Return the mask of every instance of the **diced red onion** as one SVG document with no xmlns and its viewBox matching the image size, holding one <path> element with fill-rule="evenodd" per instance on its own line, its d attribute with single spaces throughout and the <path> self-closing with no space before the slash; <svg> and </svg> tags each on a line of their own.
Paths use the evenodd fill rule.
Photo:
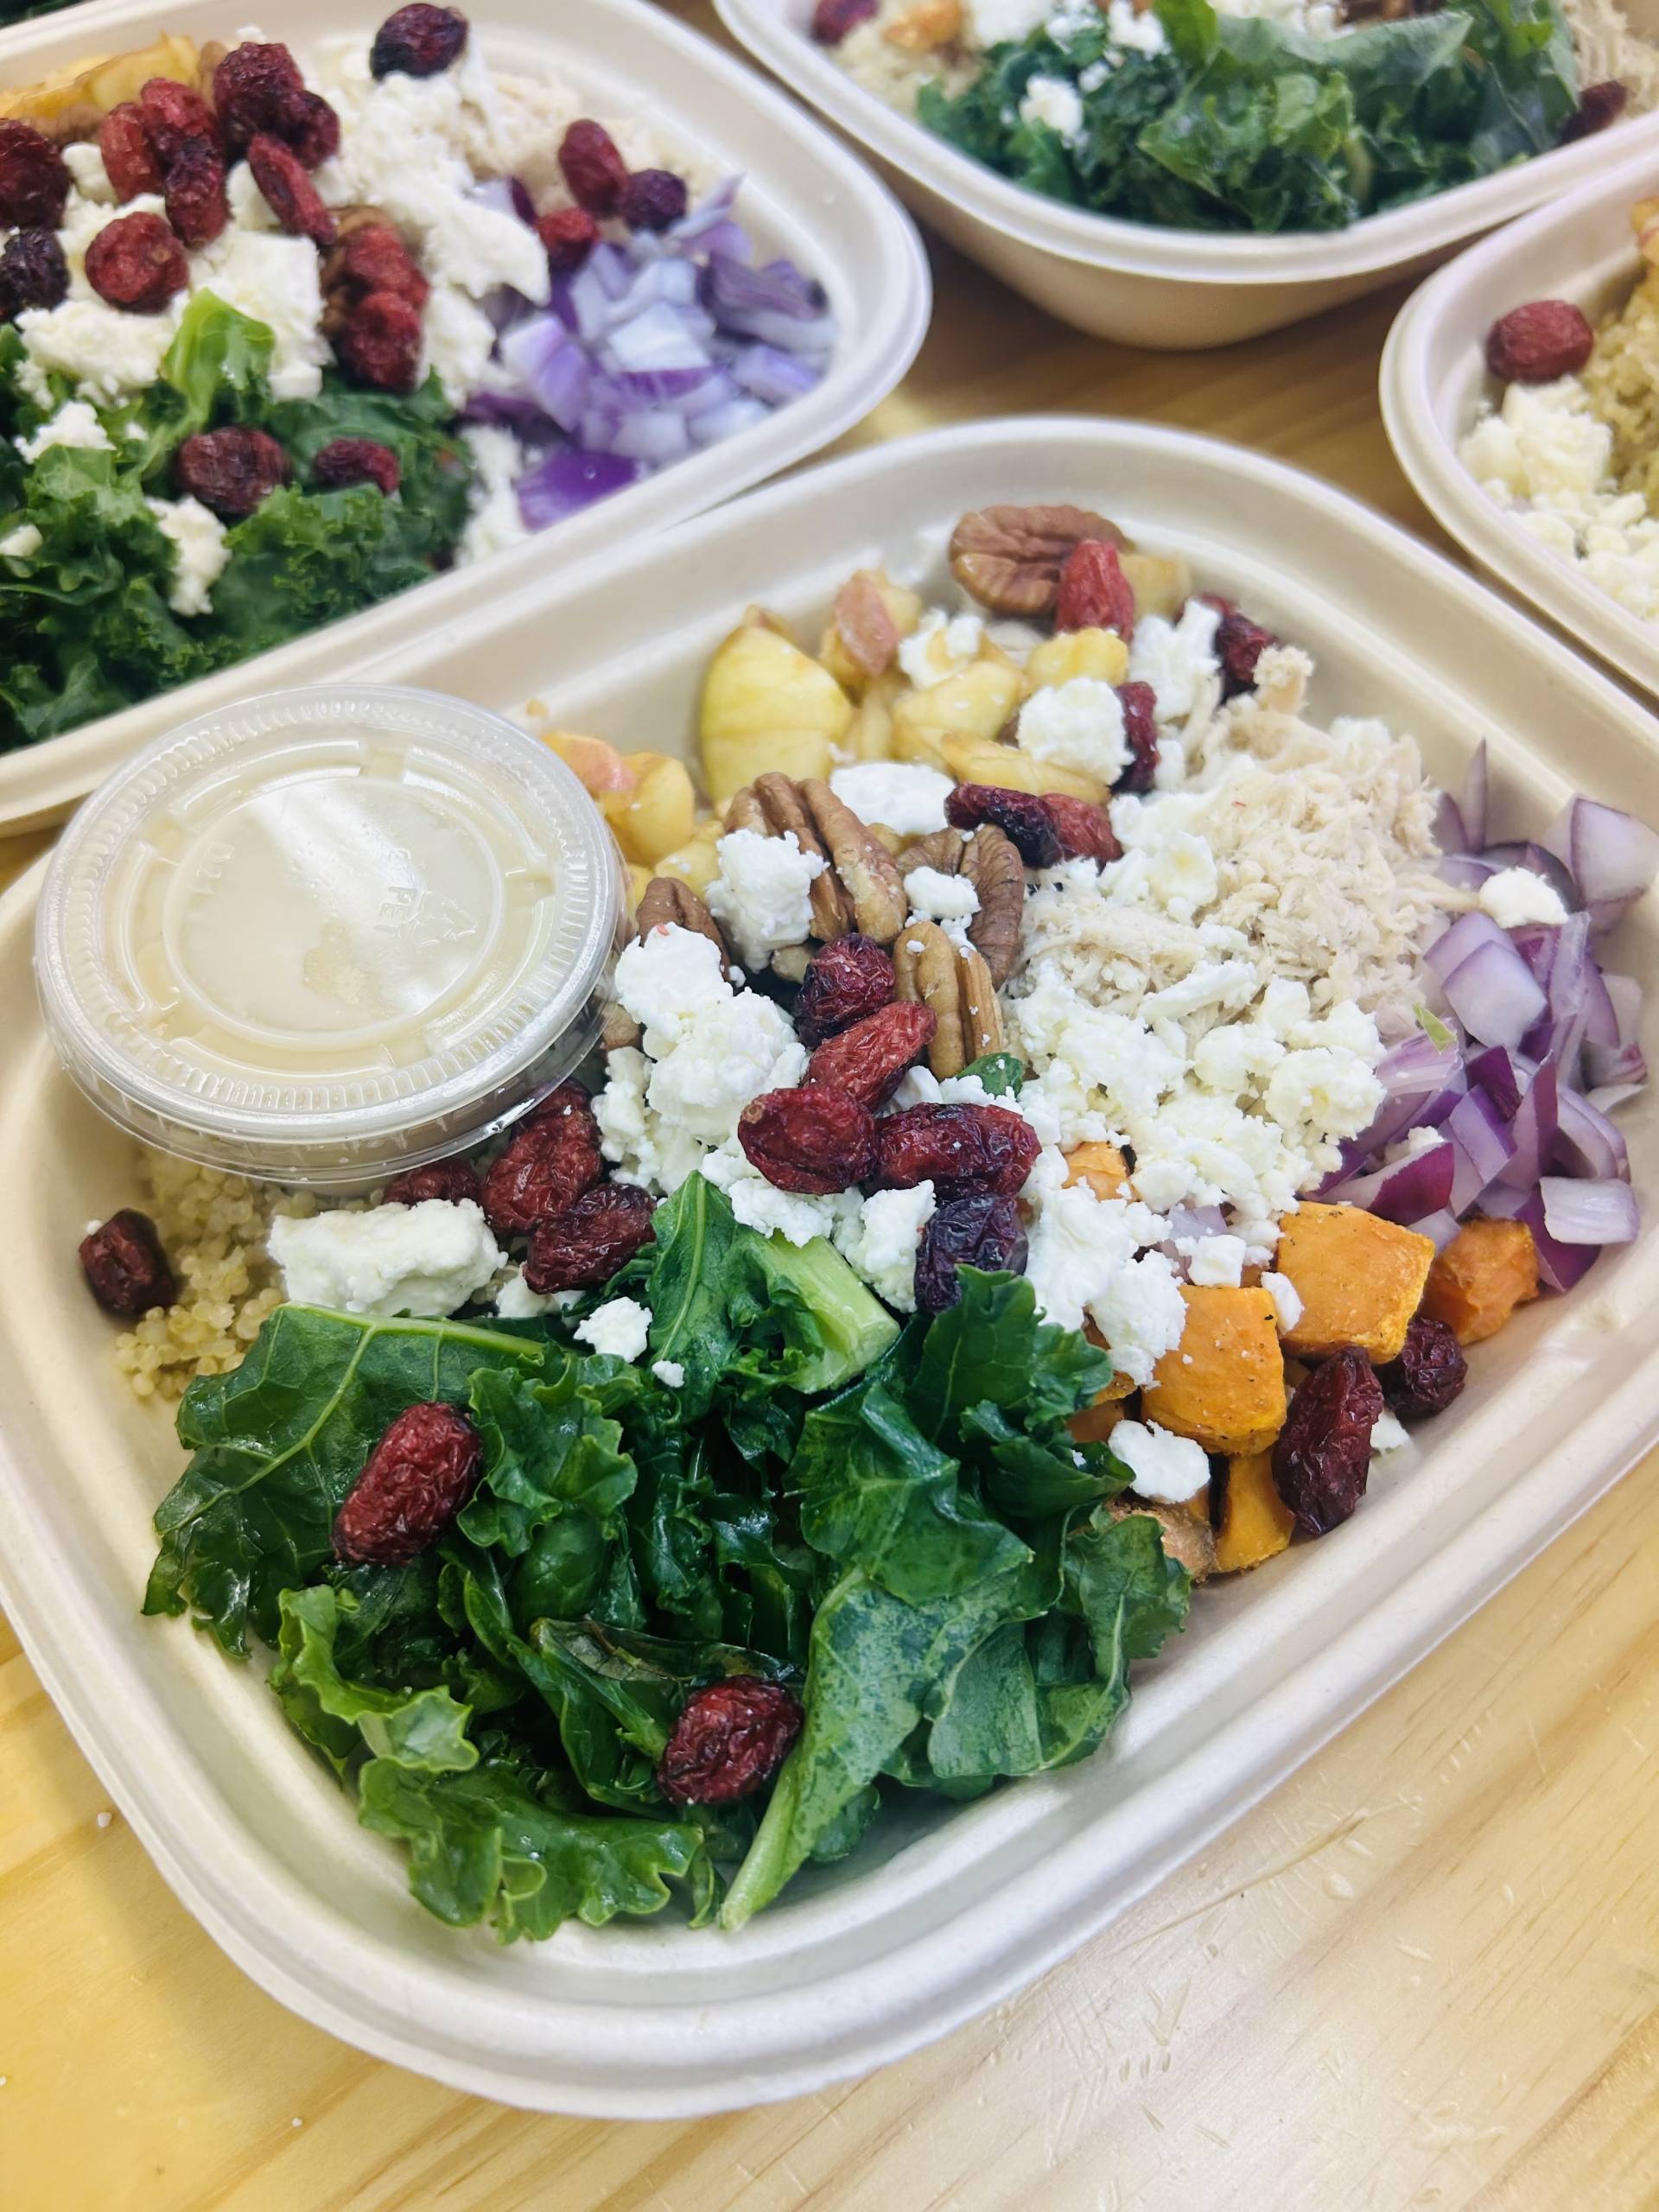
<svg viewBox="0 0 1659 2212">
<path fill-rule="evenodd" d="M 687 425 L 693 439 L 700 445 L 710 446 L 766 421 L 771 411 L 761 400 L 745 395 L 690 418 Z"/>
<path fill-rule="evenodd" d="M 1497 872 L 1496 865 L 1482 858 L 1459 851 L 1445 851 L 1435 871 L 1440 879 L 1454 888 L 1478 893 L 1482 885 Z"/>
<path fill-rule="evenodd" d="M 1580 796 L 1571 799 L 1540 841 L 1564 863 L 1582 892 L 1592 926 L 1599 931 L 1610 926 L 1649 886 L 1659 871 L 1659 834 L 1629 814 Z"/>
<path fill-rule="evenodd" d="M 1473 1056 L 1466 1062 L 1465 1071 L 1471 1089 L 1477 1086 L 1485 1091 L 1507 1121 L 1517 1109 L 1533 1071 L 1531 1065 L 1522 1061 L 1504 1047 L 1491 1047 Z"/>
<path fill-rule="evenodd" d="M 1555 1068 L 1547 1061 L 1536 1069 L 1508 1126 L 1516 1149 L 1509 1160 L 1498 1170 L 1496 1181 L 1525 1190 L 1535 1184 L 1548 1157 L 1558 1127 L 1558 1081 Z"/>
<path fill-rule="evenodd" d="M 1496 871 L 1522 868 L 1538 875 L 1551 886 L 1570 912 L 1584 904 L 1580 890 L 1570 872 L 1557 855 L 1541 845 L 1529 841 L 1488 844 L 1481 849 L 1478 859 Z"/>
<path fill-rule="evenodd" d="M 1438 1250 L 1444 1250 L 1459 1232 L 1461 1224 L 1459 1216 L 1449 1209 L 1445 1209 L 1422 1217 L 1411 1225 L 1417 1232 L 1431 1238 Z"/>
<path fill-rule="evenodd" d="M 1600 1247 L 1632 1242 L 1640 1230 L 1640 1213 L 1635 1194 L 1628 1184 L 1621 1180 L 1544 1176 L 1538 1185 L 1546 1231 L 1557 1243 Z"/>
<path fill-rule="evenodd" d="M 1601 1179 L 1630 1180 L 1629 1153 L 1624 1135 L 1593 1102 L 1567 1086 L 1559 1090 L 1557 1132 L 1548 1154 L 1549 1163 L 1573 1175 Z"/>
<path fill-rule="evenodd" d="M 1448 793 L 1442 791 L 1438 798 L 1433 829 L 1434 842 L 1443 855 L 1467 854 L 1471 849 L 1471 844 L 1458 802 Z"/>
<path fill-rule="evenodd" d="M 1440 980 L 1445 999 L 1471 1036 L 1486 1045 L 1516 1046 L 1547 1009 L 1546 995 L 1505 933 L 1483 912 L 1464 914 L 1427 952 L 1427 963 Z"/>
<path fill-rule="evenodd" d="M 1599 1256 L 1600 1246 L 1560 1240 L 1552 1234 L 1546 1222 L 1544 1199 L 1537 1188 L 1516 1195 L 1516 1203 L 1507 1217 L 1523 1221 L 1532 1235 L 1541 1281 L 1550 1289 L 1561 1293 L 1571 1289 L 1581 1280 Z M 1494 1211 L 1489 1205 L 1484 1210 Z"/>
<path fill-rule="evenodd" d="M 1415 1155 L 1337 1185 L 1328 1194 L 1334 1202 L 1353 1204 L 1385 1218 L 1409 1225 L 1448 1206 L 1457 1166 L 1457 1149 L 1448 1140 Z"/>
<path fill-rule="evenodd" d="M 553 453 L 536 468 L 521 477 L 515 486 L 524 522 L 531 531 L 540 530 L 636 482 L 643 473 L 641 464 L 614 455 L 587 452 L 566 447 Z"/>
<path fill-rule="evenodd" d="M 1514 1157 L 1516 1141 L 1507 1122 L 1484 1090 L 1473 1089 L 1454 1107 L 1443 1127 L 1457 1154 L 1448 1204 L 1452 1211 L 1460 1217 L 1466 1212 Z"/>
</svg>

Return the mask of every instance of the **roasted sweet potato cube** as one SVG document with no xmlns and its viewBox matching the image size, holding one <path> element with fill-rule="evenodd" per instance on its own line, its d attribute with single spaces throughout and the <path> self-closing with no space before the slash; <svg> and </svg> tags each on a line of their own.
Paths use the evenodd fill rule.
<svg viewBox="0 0 1659 2212">
<path fill-rule="evenodd" d="M 1228 1459 L 1217 1528 L 1217 1572 L 1233 1573 L 1253 1567 L 1287 1548 L 1294 1529 L 1294 1517 L 1280 1496 L 1273 1478 L 1270 1450 L 1243 1455 L 1232 1455 Z"/>
<path fill-rule="evenodd" d="M 1184 1285 L 1186 1320 L 1179 1344 L 1160 1358 L 1142 1399 L 1145 1419 L 1198 1442 L 1207 1451 L 1232 1454 L 1260 1452 L 1270 1446 L 1283 1424 L 1287 1409 L 1283 1359 L 1278 1341 L 1273 1299 L 1263 1288 Z"/>
<path fill-rule="evenodd" d="M 1517 1305 L 1538 1296 L 1539 1281 L 1536 1249 L 1529 1229 L 1521 1221 L 1477 1219 L 1468 1222 L 1433 1262 L 1421 1304 L 1422 1313 L 1451 1327 L 1460 1345 L 1471 1344 L 1492 1337 L 1505 1325 Z"/>
<path fill-rule="evenodd" d="M 1285 1351 L 1319 1358 L 1352 1344 L 1377 1366 L 1398 1357 L 1410 1320 L 1418 1309 L 1436 1250 L 1431 1239 L 1353 1206 L 1304 1202 L 1282 1224 L 1274 1267 L 1290 1280 L 1302 1300 L 1303 1313 L 1283 1338 Z"/>
<path fill-rule="evenodd" d="M 1109 1385 L 1096 1397 L 1092 1405 L 1071 1417 L 1068 1426 L 1075 1440 L 1081 1443 L 1106 1441 L 1113 1429 L 1128 1411 L 1127 1402 L 1136 1387 L 1129 1376 L 1119 1370 Z M 1084 1320 L 1084 1335 L 1099 1350 L 1110 1351 L 1105 1338 L 1092 1321 Z"/>
<path fill-rule="evenodd" d="M 1081 1143 L 1065 1154 L 1067 1169 L 1066 1185 L 1085 1184 L 1098 1200 L 1126 1200 L 1132 1195 L 1128 1184 L 1128 1171 L 1123 1154 L 1116 1147 L 1106 1141 L 1090 1141 Z"/>
</svg>

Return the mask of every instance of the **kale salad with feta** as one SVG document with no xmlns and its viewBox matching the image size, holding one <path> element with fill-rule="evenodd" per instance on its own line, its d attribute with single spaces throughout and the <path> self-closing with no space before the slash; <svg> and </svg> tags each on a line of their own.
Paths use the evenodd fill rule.
<svg viewBox="0 0 1659 2212">
<path fill-rule="evenodd" d="M 398 10 L 372 35 L 330 38 L 302 58 L 253 32 L 227 46 L 173 35 L 0 98 L 0 620 L 9 647 L 0 680 L 0 752 L 40 741 L 313 632 L 451 568 L 481 559 L 760 423 L 822 380 L 837 335 L 823 289 L 786 259 L 762 263 L 736 214 L 740 180 L 709 178 L 663 147 L 647 118 L 594 118 L 569 82 L 491 71 L 459 10 L 420 4 Z"/>
<path fill-rule="evenodd" d="M 88 1230 L 79 1259 L 137 1395 L 175 1398 L 188 1465 L 159 1506 L 146 1612 L 189 1618 L 235 1659 L 257 1654 L 288 1722 L 339 1779 L 363 1825 L 404 1847 L 414 1896 L 445 1922 L 525 1938 L 663 1909 L 736 1929 L 812 1869 L 880 1849 L 885 1807 L 961 1802 L 1096 1752 L 1205 1582 L 1281 1571 L 1420 1464 L 1416 1432 L 1459 1398 L 1477 1347 L 1637 1232 L 1640 1214 L 1614 1109 L 1644 1084 L 1637 982 L 1603 966 L 1600 938 L 1659 871 L 1659 835 L 1609 807 L 1575 798 L 1535 842 L 1491 834 L 1483 750 L 1456 798 L 1433 789 L 1411 738 L 1370 717 L 1319 713 L 1310 657 L 1096 511 L 1035 504 L 964 513 L 921 591 L 874 567 L 849 575 L 812 632 L 752 607 L 709 658 L 697 707 L 697 766 L 524 716 L 573 768 L 615 833 L 634 891 L 601 1049 L 487 1146 L 408 1166 L 361 1201 L 277 1193 L 152 1152 L 134 1206 Z"/>
<path fill-rule="evenodd" d="M 1615 120 L 1631 103 L 1624 83 L 1581 84 L 1572 24 L 1557 0 L 1467 0 L 1419 9 L 1315 0 L 819 0 L 812 30 L 859 82 L 908 111 L 948 143 L 1035 193 L 1100 213 L 1174 228 L 1268 232 L 1329 231 L 1497 171 Z"/>
</svg>

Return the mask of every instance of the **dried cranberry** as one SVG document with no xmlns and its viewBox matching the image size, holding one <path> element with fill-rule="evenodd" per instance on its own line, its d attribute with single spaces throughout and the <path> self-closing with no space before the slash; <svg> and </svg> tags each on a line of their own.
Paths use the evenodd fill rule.
<svg viewBox="0 0 1659 2212">
<path fill-rule="evenodd" d="M 229 220 L 224 157 L 216 143 L 193 139 L 183 143 L 167 166 L 163 190 L 166 214 L 181 240 L 188 246 L 199 249 L 220 236 Z"/>
<path fill-rule="evenodd" d="M 892 1097 L 904 1075 L 931 1043 L 938 1026 L 935 1013 L 923 1003 L 907 1001 L 890 1004 L 851 1025 L 818 1046 L 812 1054 L 804 1081 L 842 1090 L 873 1110 Z"/>
<path fill-rule="evenodd" d="M 337 341 L 337 351 L 346 367 L 365 385 L 396 393 L 412 392 L 417 382 L 422 340 L 420 311 L 406 299 L 387 291 L 372 292 L 355 305 Z"/>
<path fill-rule="evenodd" d="M 423 1553 L 454 1519 L 472 1492 L 481 1458 L 481 1442 L 471 1422 L 455 1408 L 439 1402 L 420 1402 L 404 1409 L 383 1433 L 337 1514 L 333 1527 L 333 1547 L 337 1558 L 355 1564 L 402 1565 Z"/>
<path fill-rule="evenodd" d="M 580 268 L 600 238 L 599 227 L 594 217 L 580 207 L 556 209 L 539 217 L 535 226 L 549 254 L 550 269 L 554 275 L 569 274 Z"/>
<path fill-rule="evenodd" d="M 957 1269 L 964 1265 L 988 1271 L 1025 1272 L 1028 1246 L 1017 1199 L 983 1192 L 950 1199 L 938 1206 L 922 1230 L 914 1281 L 917 1310 L 925 1315 L 938 1314 L 959 1303 L 963 1290 Z"/>
<path fill-rule="evenodd" d="M 1630 99 L 1628 86 L 1615 79 L 1592 85 L 1583 91 L 1578 108 L 1561 131 L 1559 143 L 1564 144 L 1583 139 L 1607 127 L 1623 113 Z"/>
<path fill-rule="evenodd" d="M 425 79 L 440 73 L 450 67 L 465 48 L 468 35 L 467 18 L 458 10 L 429 4 L 411 4 L 398 9 L 380 25 L 372 45 L 369 67 L 377 80 L 395 73 Z"/>
<path fill-rule="evenodd" d="M 1035 1131 L 1020 1115 L 996 1106 L 931 1104 L 909 1108 L 881 1119 L 876 1125 L 878 1162 L 874 1181 L 880 1188 L 907 1188 L 931 1180 L 940 1201 L 982 1192 L 1012 1197 L 1022 1188 L 1041 1148 Z"/>
<path fill-rule="evenodd" d="M 387 1183 L 383 1194 L 383 1203 L 412 1205 L 435 1199 L 452 1203 L 480 1202 L 482 1185 L 475 1169 L 465 1160 L 454 1159 L 430 1163 L 402 1172 Z"/>
<path fill-rule="evenodd" d="M 1501 381 L 1529 384 L 1548 382 L 1583 369 L 1594 346 L 1594 331 L 1579 308 L 1563 300 L 1546 299 L 1529 302 L 1510 311 L 1493 323 L 1486 339 L 1485 357 L 1491 373 Z"/>
<path fill-rule="evenodd" d="M 417 310 L 426 305 L 430 288 L 398 232 L 386 223 L 376 221 L 350 233 L 328 257 L 323 270 L 323 286 L 331 295 L 343 287 L 359 299 L 377 293 L 388 293 L 404 300 Z"/>
<path fill-rule="evenodd" d="M 764 1786 L 783 1764 L 800 1732 L 805 1717 L 798 1698 L 788 1687 L 749 1675 L 728 1676 L 691 1693 L 674 1725 L 656 1774 L 662 1794 L 675 1806 L 730 1803 L 748 1796 Z"/>
<path fill-rule="evenodd" d="M 845 1092 L 817 1086 L 766 1093 L 744 1108 L 738 1124 L 739 1142 L 749 1160 L 774 1186 L 793 1193 L 823 1195 L 840 1192 L 870 1176 L 876 1164 L 876 1122 L 869 1109 Z"/>
<path fill-rule="evenodd" d="M 0 251 L 0 321 L 9 321 L 27 308 L 55 307 L 66 296 L 69 277 L 64 254 L 54 233 L 46 229 L 30 228 L 15 231 Z"/>
<path fill-rule="evenodd" d="M 1229 603 L 1221 603 L 1222 618 L 1216 632 L 1213 649 L 1221 666 L 1223 698 L 1230 698 L 1253 689 L 1258 662 L 1262 651 L 1278 642 L 1272 632 Z"/>
<path fill-rule="evenodd" d="M 213 80 L 213 102 L 226 147 L 232 156 L 244 153 L 255 136 L 266 131 L 286 138 L 303 120 L 308 99 L 298 66 L 284 43 L 249 41 L 230 50 L 218 64 Z"/>
<path fill-rule="evenodd" d="M 1124 736 L 1132 754 L 1130 764 L 1118 779 L 1114 789 L 1126 792 L 1142 793 L 1153 788 L 1160 755 L 1156 717 L 1156 696 L 1153 687 L 1143 681 L 1129 681 L 1117 687 L 1117 696 L 1123 713 Z"/>
<path fill-rule="evenodd" d="M 808 963 L 792 1013 L 799 1039 L 810 1046 L 815 1046 L 894 1001 L 896 985 L 894 967 L 889 954 L 871 938 L 855 932 L 828 943 Z"/>
<path fill-rule="evenodd" d="M 1424 1419 L 1444 1410 L 1460 1395 L 1467 1378 L 1466 1359 L 1455 1335 L 1448 1325 L 1421 1314 L 1409 1323 L 1400 1355 L 1378 1370 L 1378 1380 L 1388 1406 L 1402 1420 Z"/>
<path fill-rule="evenodd" d="M 1057 864 L 1062 856 L 1060 841 L 1052 817 L 1043 799 L 1035 794 L 977 784 L 963 784 L 949 795 L 944 807 L 948 823 L 969 830 L 988 823 L 1002 830 L 1017 849 L 1026 867 L 1046 868 Z"/>
<path fill-rule="evenodd" d="M 1383 1408 L 1382 1389 L 1363 1351 L 1347 1345 L 1313 1370 L 1296 1389 L 1272 1457 L 1275 1487 L 1304 1535 L 1316 1537 L 1351 1517 L 1365 1490 L 1371 1453 L 1370 1433 Z"/>
<path fill-rule="evenodd" d="M 89 1287 L 101 1308 L 118 1319 L 136 1319 L 154 1308 L 171 1306 L 178 1296 L 177 1284 L 152 1219 L 139 1211 L 124 1208 L 87 1235 L 79 1245 L 79 1258 Z"/>
<path fill-rule="evenodd" d="M 320 490 L 335 489 L 372 483 L 388 498 L 398 490 L 402 472 L 397 454 L 382 442 L 365 438 L 344 438 L 333 441 L 318 452 L 311 467 L 312 483 Z"/>
<path fill-rule="evenodd" d="M 652 1217 L 655 1202 L 643 1188 L 617 1184 L 604 1184 L 588 1191 L 562 1212 L 539 1222 L 531 1233 L 523 1274 L 528 1288 L 539 1294 L 602 1286 L 653 1239 Z"/>
<path fill-rule="evenodd" d="M 92 289 L 111 305 L 136 313 L 157 313 L 188 283 L 188 267 L 183 246 L 165 219 L 151 213 L 137 213 L 114 219 L 93 238 L 86 253 L 86 276 Z"/>
<path fill-rule="evenodd" d="M 274 133 L 288 143 L 308 171 L 315 169 L 339 152 L 341 131 L 339 115 L 325 98 L 308 92 L 303 94 L 297 114 Z"/>
<path fill-rule="evenodd" d="M 876 14 L 880 0 L 816 0 L 810 27 L 810 35 L 816 42 L 829 46 L 837 45 L 858 24 Z"/>
<path fill-rule="evenodd" d="M 289 480 L 289 466 L 287 454 L 276 440 L 265 432 L 237 427 L 194 434 L 182 442 L 174 464 L 179 487 L 226 521 L 238 521 L 251 514 L 267 496 Z"/>
<path fill-rule="evenodd" d="M 486 1173 L 482 1204 L 486 1217 L 497 1235 L 507 1239 L 528 1235 L 540 1221 L 564 1211 L 600 1180 L 603 1167 L 598 1128 L 587 1090 L 577 1082 L 567 1081 L 547 1095 Z"/>
<path fill-rule="evenodd" d="M 165 179 L 179 153 L 186 144 L 204 143 L 219 150 L 222 145 L 216 118 L 199 92 L 176 80 L 158 77 L 149 79 L 140 90 L 139 105 L 150 144 Z"/>
<path fill-rule="evenodd" d="M 1064 859 L 1085 858 L 1103 865 L 1121 857 L 1122 849 L 1106 809 L 1090 802 L 1051 792 L 1041 801 L 1053 822 Z"/>
<path fill-rule="evenodd" d="M 70 172 L 58 148 L 39 130 L 19 120 L 0 118 L 0 226 L 55 229 L 60 221 L 71 184 Z"/>
<path fill-rule="evenodd" d="M 686 214 L 690 197 L 685 181 L 673 172 L 655 168 L 633 172 L 627 179 L 618 211 L 622 220 L 631 230 L 660 232 L 678 221 Z"/>
<path fill-rule="evenodd" d="M 576 205 L 595 217 L 614 216 L 620 207 L 628 180 L 627 167 L 608 131 L 596 121 L 582 118 L 568 127 L 560 145 L 558 160 L 565 182 Z"/>
<path fill-rule="evenodd" d="M 280 140 L 263 132 L 253 138 L 248 148 L 247 160 L 255 180 L 282 229 L 291 235 L 306 237 L 320 246 L 332 246 L 337 235 L 335 216 L 324 204 L 299 156 Z"/>
<path fill-rule="evenodd" d="M 150 143 L 143 111 L 137 102 L 128 100 L 111 109 L 101 120 L 98 137 L 99 151 L 118 201 L 124 202 L 141 194 L 160 194 L 163 177 Z"/>
<path fill-rule="evenodd" d="M 1117 549 L 1101 539 L 1084 538 L 1075 543 L 1061 570 L 1054 619 L 1056 632 L 1105 627 L 1117 632 L 1126 642 L 1132 639 L 1135 625 L 1134 590 L 1122 569 Z"/>
</svg>

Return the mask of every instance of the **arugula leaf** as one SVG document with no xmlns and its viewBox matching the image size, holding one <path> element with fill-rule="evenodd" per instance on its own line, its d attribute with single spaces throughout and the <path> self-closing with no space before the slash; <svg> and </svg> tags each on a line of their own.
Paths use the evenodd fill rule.
<svg viewBox="0 0 1659 2212">
<path fill-rule="evenodd" d="M 546 1343 L 459 1323 L 354 1318 L 289 1304 L 270 1317 L 241 1365 L 228 1375 L 200 1379 L 186 1392 L 178 1417 L 179 1435 L 194 1456 L 154 1517 L 162 1542 L 143 1600 L 146 1613 L 179 1614 L 189 1608 L 229 1653 L 245 1654 L 249 1625 L 267 1643 L 277 1638 L 280 1592 L 306 1582 L 328 1560 L 333 1519 L 386 1426 L 410 1404 L 423 1401 L 466 1402 L 474 1371 L 490 1366 L 533 1372 L 543 1363 Z"/>
<path fill-rule="evenodd" d="M 427 1775 L 377 1758 L 359 1776 L 359 1818 L 365 1827 L 403 1841 L 410 1852 L 410 1887 L 422 1905 L 454 1927 L 492 1920 L 503 1941 L 546 1939 L 569 1917 L 597 1928 L 619 1916 L 649 1916 L 671 1901 L 671 1882 L 688 1885 L 695 1926 L 711 1917 L 718 1885 L 702 1830 L 690 1821 L 594 1815 L 551 1802 L 551 1778 L 506 1759 L 488 1759 L 469 1772 Z"/>
</svg>

